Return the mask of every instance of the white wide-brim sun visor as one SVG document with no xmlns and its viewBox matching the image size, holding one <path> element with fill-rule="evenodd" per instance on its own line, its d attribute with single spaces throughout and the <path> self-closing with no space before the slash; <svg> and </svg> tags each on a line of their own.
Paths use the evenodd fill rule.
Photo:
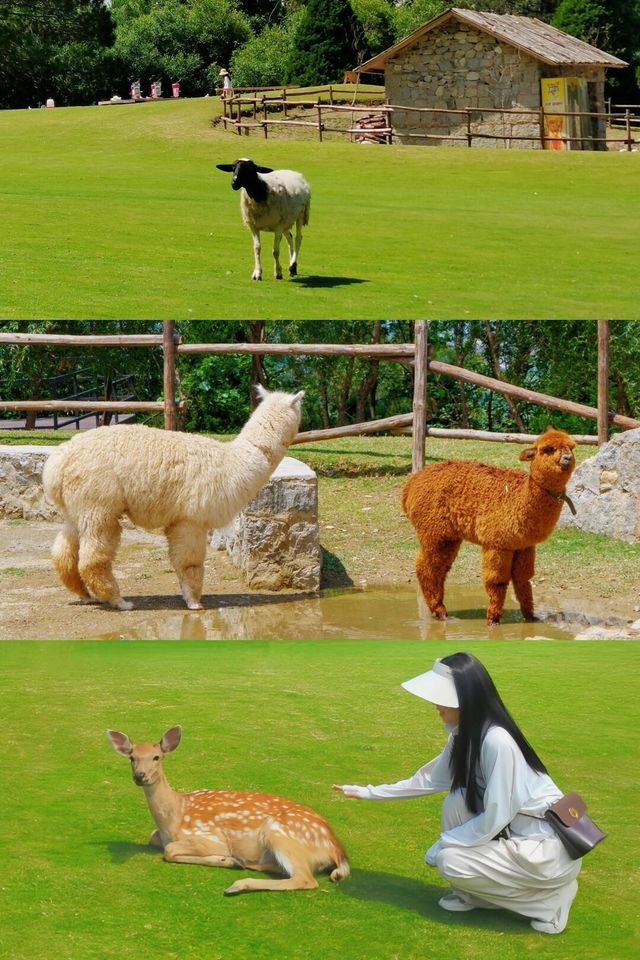
<svg viewBox="0 0 640 960">
<path fill-rule="evenodd" d="M 404 689 L 413 694 L 436 705 L 452 708 L 459 708 L 459 702 L 451 669 L 439 660 L 436 660 L 431 670 L 408 680 L 400 684 Z"/>
</svg>

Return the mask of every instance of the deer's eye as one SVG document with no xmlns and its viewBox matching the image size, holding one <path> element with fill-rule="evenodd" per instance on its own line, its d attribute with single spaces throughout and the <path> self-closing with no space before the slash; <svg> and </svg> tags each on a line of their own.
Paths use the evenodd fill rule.
<svg viewBox="0 0 640 960">
<path fill-rule="evenodd" d="M 159 761 L 161 759 L 159 755 L 155 755 L 153 759 L 155 761 Z"/>
</svg>

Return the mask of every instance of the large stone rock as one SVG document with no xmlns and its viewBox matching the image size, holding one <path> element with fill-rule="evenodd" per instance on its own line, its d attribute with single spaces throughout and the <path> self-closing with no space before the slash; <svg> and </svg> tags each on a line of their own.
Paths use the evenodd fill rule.
<svg viewBox="0 0 640 960">
<path fill-rule="evenodd" d="M 226 549 L 233 562 L 240 568 L 248 583 L 255 588 L 272 590 L 289 589 L 304 591 L 315 591 L 319 590 L 321 560 L 317 512 L 317 479 L 313 470 L 294 458 L 286 457 L 274 472 L 267 484 L 227 528 L 214 532 L 211 538 L 212 545 L 221 549 Z"/>
<path fill-rule="evenodd" d="M 54 448 L 50 446 L 20 445 L 0 445 L 0 519 L 19 518 L 29 520 L 61 520 L 58 510 L 46 501 L 42 485 L 42 472 L 45 461 Z"/>
<path fill-rule="evenodd" d="M 607 443 L 601 446 L 596 455 L 588 459 L 577 467 L 567 487 L 567 492 L 576 507 L 576 517 L 572 516 L 567 506 L 563 507 L 559 523 L 563 527 L 574 527 L 589 532 L 606 535 L 630 543 L 640 542 L 640 428 L 617 434 Z"/>
</svg>

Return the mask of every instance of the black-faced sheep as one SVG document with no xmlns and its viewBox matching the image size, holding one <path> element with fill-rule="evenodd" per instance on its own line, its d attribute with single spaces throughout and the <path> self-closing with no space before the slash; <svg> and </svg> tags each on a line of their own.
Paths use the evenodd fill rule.
<svg viewBox="0 0 640 960">
<path fill-rule="evenodd" d="M 448 612 L 443 602 L 445 580 L 463 540 L 481 545 L 483 582 L 490 601 L 487 616 L 489 624 L 499 624 L 508 585 L 511 580 L 525 620 L 534 619 L 531 579 L 534 573 L 535 545 L 547 539 L 555 527 L 566 497 L 565 488 L 575 465 L 573 439 L 563 431 L 549 429 L 538 438 L 534 446 L 523 451 L 518 459 L 531 462 L 529 474 L 520 470 L 503 469 L 468 461 L 449 461 L 428 466 L 411 477 L 404 488 L 402 502 L 404 511 L 416 529 L 420 547 L 416 563 L 417 575 L 427 606 L 438 619 L 445 620 Z"/>
<path fill-rule="evenodd" d="M 120 518 L 125 514 L 136 526 L 149 530 L 163 529 L 168 541 L 170 558 L 188 608 L 200 610 L 208 530 L 227 526 L 266 483 L 298 431 L 304 390 L 294 395 L 257 389 L 262 400 L 237 437 L 227 443 L 193 434 L 160 430 L 137 424 L 102 427 L 85 432 L 62 445 L 46 460 L 42 480 L 47 498 L 59 507 L 66 521 L 53 546 L 52 555 L 58 575 L 67 588 L 86 600 L 97 599 L 125 611 L 134 605 L 122 598 L 111 568 L 121 536 Z"/>
<path fill-rule="evenodd" d="M 302 238 L 302 227 L 309 222 L 311 192 L 309 184 L 301 174 L 295 171 L 283 169 L 276 170 L 255 164 L 251 159 L 242 158 L 231 164 L 218 164 L 217 169 L 232 173 L 232 190 L 241 190 L 241 212 L 243 221 L 253 235 L 254 261 L 253 280 L 262 280 L 260 232 L 265 231 L 274 233 L 273 253 L 275 279 L 282 279 L 282 270 L 279 257 L 281 239 L 284 234 L 289 250 L 289 274 L 293 277 L 297 275 L 297 260 Z M 291 230 L 295 223 L 296 230 L 294 243 Z"/>
</svg>

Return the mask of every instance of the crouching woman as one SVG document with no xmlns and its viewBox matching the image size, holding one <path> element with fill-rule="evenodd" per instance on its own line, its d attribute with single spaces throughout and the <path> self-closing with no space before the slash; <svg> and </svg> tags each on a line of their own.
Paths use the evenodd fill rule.
<svg viewBox="0 0 640 960">
<path fill-rule="evenodd" d="M 406 780 L 377 786 L 333 785 L 347 797 L 366 799 L 402 799 L 447 791 L 442 808 L 440 836 L 425 854 L 425 863 L 435 867 L 451 885 L 451 891 L 438 902 L 441 907 L 450 911 L 503 908 L 529 918 L 535 931 L 551 934 L 561 933 L 566 926 L 571 905 L 577 893 L 581 860 L 572 860 L 548 823 L 542 819 L 547 808 L 563 795 L 509 713 L 487 671 L 477 659 L 468 653 L 457 653 L 436 661 L 431 670 L 401 684 L 406 690 L 434 704 L 449 734 L 444 751 Z"/>
</svg>

